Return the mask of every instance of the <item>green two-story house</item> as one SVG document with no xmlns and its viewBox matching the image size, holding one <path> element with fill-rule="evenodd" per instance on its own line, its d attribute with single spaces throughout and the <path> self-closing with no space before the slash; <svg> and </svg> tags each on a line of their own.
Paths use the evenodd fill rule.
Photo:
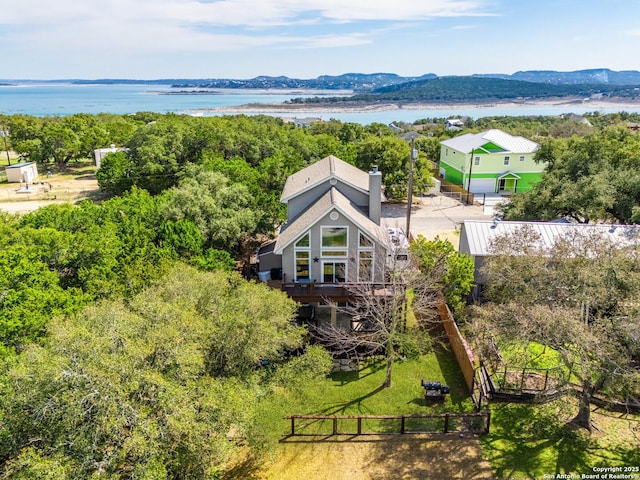
<svg viewBox="0 0 640 480">
<path fill-rule="evenodd" d="M 473 193 L 490 193 L 509 194 L 517 192 L 525 192 L 531 189 L 533 184 L 540 180 L 546 164 L 534 162 L 534 156 L 539 147 L 537 143 L 523 137 L 513 136 L 500 130 L 492 129 L 481 133 L 461 135 L 441 142 L 439 173 L 440 177 Z"/>
</svg>

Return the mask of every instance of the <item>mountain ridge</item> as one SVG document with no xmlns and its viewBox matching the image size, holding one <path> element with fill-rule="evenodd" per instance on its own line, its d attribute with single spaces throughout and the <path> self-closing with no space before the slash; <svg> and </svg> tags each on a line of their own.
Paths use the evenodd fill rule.
<svg viewBox="0 0 640 480">
<path fill-rule="evenodd" d="M 145 80 L 120 79 L 70 80 L 75 84 L 114 84 L 118 83 L 141 84 L 159 84 L 170 85 L 175 88 L 272 89 L 312 89 L 335 90 L 351 90 L 355 92 L 367 92 L 383 87 L 438 78 L 492 78 L 506 80 L 513 80 L 552 85 L 579 85 L 583 84 L 600 85 L 640 85 L 640 71 L 633 70 L 617 71 L 605 68 L 569 71 L 539 70 L 518 71 L 512 74 L 497 73 L 462 75 L 438 75 L 430 72 L 417 76 L 401 76 L 397 74 L 385 72 L 371 73 L 347 73 L 339 75 L 322 75 L 312 79 L 291 78 L 283 75 L 277 76 L 260 75 L 250 79 L 217 78 L 199 79 L 167 79 Z"/>
<path fill-rule="evenodd" d="M 519 71 L 510 75 L 498 74 L 475 74 L 471 76 L 481 77 L 498 78 L 527 81 L 536 83 L 563 84 L 600 84 L 627 85 L 640 85 L 640 72 L 634 70 L 614 71 L 607 68 L 598 68 L 563 72 L 551 70 L 541 70 Z"/>
<path fill-rule="evenodd" d="M 319 97 L 297 98 L 288 101 L 289 104 L 312 104 L 371 105 L 389 103 L 408 105 L 417 103 L 444 104 L 479 102 L 485 103 L 490 102 L 522 102 L 536 100 L 556 100 L 560 99 L 572 101 L 598 100 L 611 101 L 640 101 L 640 85 L 621 85 L 606 83 L 573 83 L 561 84 L 539 83 L 486 76 L 449 76 L 383 86 L 370 91 L 346 97 Z"/>
</svg>

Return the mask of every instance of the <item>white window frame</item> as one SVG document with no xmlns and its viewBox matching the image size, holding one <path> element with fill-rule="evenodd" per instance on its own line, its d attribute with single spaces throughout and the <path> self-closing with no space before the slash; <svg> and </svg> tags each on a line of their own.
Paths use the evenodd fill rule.
<svg viewBox="0 0 640 480">
<path fill-rule="evenodd" d="M 320 231 L 320 245 L 321 251 L 337 251 L 348 250 L 349 246 L 349 227 L 345 225 L 341 225 L 331 226 L 327 225 L 325 226 L 321 226 Z M 326 229 L 338 229 L 342 228 L 346 230 L 346 244 L 343 246 L 335 246 L 329 247 L 323 245 L 323 236 L 324 238 L 323 231 Z"/>
<path fill-rule="evenodd" d="M 356 261 L 357 275 L 357 281 L 363 283 L 369 282 L 373 282 L 375 269 L 375 243 L 370 237 L 363 233 L 364 232 L 358 231 L 358 248 Z M 368 276 L 369 278 L 365 280 L 362 279 L 361 268 L 361 260 L 360 256 L 361 252 L 371 252 L 371 266 L 370 271 Z M 361 246 L 361 237 L 365 238 L 370 244 L 370 246 Z"/>
<path fill-rule="evenodd" d="M 308 278 L 303 280 L 310 281 L 311 279 L 311 234 L 309 230 L 306 233 L 298 238 L 294 244 L 294 282 L 298 282 L 298 253 L 307 252 L 308 268 Z M 298 242 L 305 237 L 307 237 L 309 241 L 309 246 L 297 246 Z"/>
<path fill-rule="evenodd" d="M 503 164 L 506 166 L 510 165 L 510 156 L 505 156 L 504 159 Z"/>
<path fill-rule="evenodd" d="M 519 159 L 520 162 L 524 162 L 526 159 L 527 158 L 523 155 L 524 156 L 520 156 Z"/>
<path fill-rule="evenodd" d="M 359 230 L 358 243 L 358 249 L 361 250 L 370 250 L 374 249 L 375 243 L 369 236 L 360 231 Z M 371 245 L 367 245 L 363 246 L 361 243 L 361 238 L 364 238 Z"/>
<path fill-rule="evenodd" d="M 335 259 L 323 259 L 321 263 L 321 267 L 322 283 L 339 283 L 335 278 L 335 264 L 344 264 L 344 281 L 346 282 L 348 278 L 348 262 L 346 258 L 339 259 L 337 258 Z M 325 278 L 325 267 L 328 263 L 334 265 L 333 281 L 327 282 Z"/>
<path fill-rule="evenodd" d="M 298 255 L 299 253 L 307 255 L 307 265 L 308 277 L 303 279 L 310 282 L 311 278 L 311 255 L 309 250 L 297 249 L 299 250 L 294 250 L 294 281 L 297 282 L 301 279 L 298 278 Z"/>
<path fill-rule="evenodd" d="M 359 283 L 369 283 L 374 281 L 375 263 L 375 250 L 358 250 L 357 267 L 357 277 Z M 361 253 L 370 253 L 371 255 L 370 259 L 371 265 L 368 273 L 367 278 L 364 278 L 364 272 L 361 271 L 362 264 L 362 260 L 360 256 Z"/>
<path fill-rule="evenodd" d="M 475 166 L 479 166 L 480 164 L 480 158 L 479 156 L 475 156 L 474 159 L 474 164 Z"/>
<path fill-rule="evenodd" d="M 297 249 L 310 249 L 311 245 L 311 238 L 310 231 L 307 231 L 306 233 L 298 238 L 294 244 L 294 248 Z M 309 245 L 307 246 L 298 246 L 298 243 L 306 237 L 307 239 L 308 237 Z"/>
</svg>

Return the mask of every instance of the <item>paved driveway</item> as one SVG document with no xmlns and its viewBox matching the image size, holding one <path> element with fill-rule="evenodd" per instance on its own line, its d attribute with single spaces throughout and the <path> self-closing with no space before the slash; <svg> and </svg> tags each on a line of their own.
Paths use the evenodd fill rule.
<svg viewBox="0 0 640 480">
<path fill-rule="evenodd" d="M 485 207 L 481 205 L 466 205 L 458 200 L 438 193 L 433 195 L 418 197 L 414 197 L 414 204 L 411 210 L 410 229 L 414 236 L 422 235 L 428 239 L 434 239 L 437 235 L 442 239 L 449 239 L 457 248 L 459 241 L 459 231 L 461 223 L 465 220 L 479 219 L 486 220 L 493 218 L 493 208 L 489 204 Z M 407 203 L 383 204 L 381 224 L 386 227 L 398 227 L 406 230 Z"/>
</svg>

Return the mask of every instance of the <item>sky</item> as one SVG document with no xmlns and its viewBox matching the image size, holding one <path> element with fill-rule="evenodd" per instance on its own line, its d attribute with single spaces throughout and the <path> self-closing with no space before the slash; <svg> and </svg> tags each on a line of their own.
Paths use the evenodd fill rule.
<svg viewBox="0 0 640 480">
<path fill-rule="evenodd" d="M 251 78 L 262 75 L 314 78 L 320 75 L 387 72 L 405 76 L 417 76 L 428 73 L 440 75 L 465 75 L 477 73 L 512 73 L 523 70 L 552 70 L 567 71 L 605 67 L 614 70 L 640 70 L 640 0 L 55 0 L 0 0 L 0 79 L 87 79 L 110 78 L 152 79 L 179 78 Z"/>
</svg>

